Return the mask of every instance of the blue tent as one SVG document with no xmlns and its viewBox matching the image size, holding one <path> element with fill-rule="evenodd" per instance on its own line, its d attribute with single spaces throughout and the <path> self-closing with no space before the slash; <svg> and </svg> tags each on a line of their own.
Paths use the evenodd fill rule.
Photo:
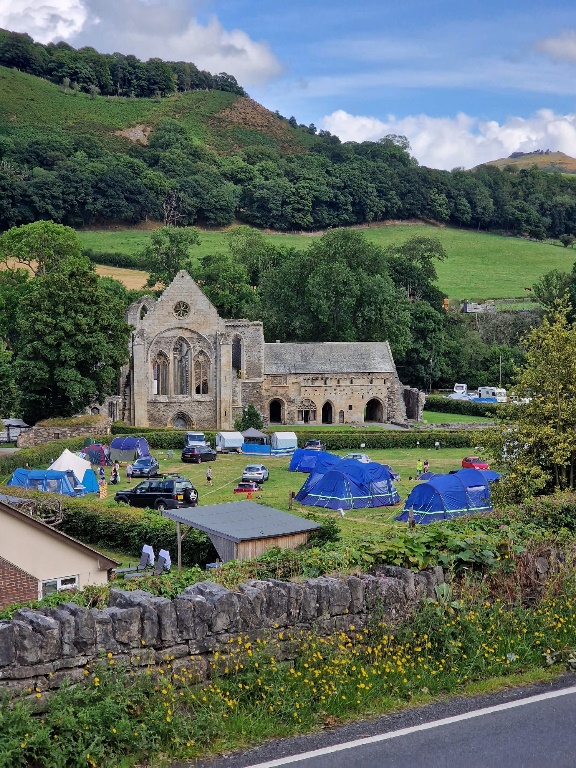
<svg viewBox="0 0 576 768">
<path fill-rule="evenodd" d="M 338 456 L 333 455 L 326 452 L 302 448 L 298 448 L 293 453 L 289 467 L 289 471 L 297 471 L 309 473 L 314 470 L 317 465 L 317 463 L 320 459 L 324 460 L 325 457 L 329 457 L 332 462 L 341 460 Z"/>
<path fill-rule="evenodd" d="M 315 468 L 294 498 L 304 505 L 343 510 L 387 506 L 391 506 L 400 502 L 400 497 L 395 488 L 392 475 L 387 468 L 374 462 L 366 464 L 353 460 L 342 460 L 337 457 L 335 463 L 320 457 Z"/>
<path fill-rule="evenodd" d="M 487 470 L 462 469 L 452 474 L 436 474 L 426 481 L 415 486 L 406 500 L 402 513 L 394 520 L 406 522 L 409 518 L 409 511 L 412 506 L 415 523 L 425 524 L 458 516 L 491 510 L 490 483 L 498 479 L 500 474 Z"/>
<path fill-rule="evenodd" d="M 7 482 L 7 486 L 21 487 L 33 490 L 72 496 L 80 495 L 75 489 L 81 484 L 72 471 L 46 470 L 29 470 L 22 468 L 18 468 L 13 474 Z"/>
<path fill-rule="evenodd" d="M 149 446 L 147 441 L 144 437 L 130 436 L 128 437 L 117 437 L 113 439 L 110 445 L 110 458 L 112 461 L 131 462 L 142 456 L 150 456 L 150 451 Z"/>
</svg>

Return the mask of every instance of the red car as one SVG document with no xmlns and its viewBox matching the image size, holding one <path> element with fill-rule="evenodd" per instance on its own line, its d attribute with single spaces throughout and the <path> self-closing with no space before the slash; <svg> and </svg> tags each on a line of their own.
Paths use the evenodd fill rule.
<svg viewBox="0 0 576 768">
<path fill-rule="evenodd" d="M 248 481 L 244 481 L 238 483 L 234 489 L 234 493 L 261 493 L 262 489 L 260 487 L 256 482 Z"/>
<path fill-rule="evenodd" d="M 465 457 L 462 461 L 462 467 L 482 470 L 488 470 L 489 466 L 487 462 L 477 457 Z"/>
</svg>

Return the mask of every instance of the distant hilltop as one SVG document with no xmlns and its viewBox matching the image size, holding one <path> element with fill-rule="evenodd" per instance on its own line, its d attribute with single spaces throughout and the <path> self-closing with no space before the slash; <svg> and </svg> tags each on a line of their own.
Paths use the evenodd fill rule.
<svg viewBox="0 0 576 768">
<path fill-rule="evenodd" d="M 495 166 L 501 169 L 509 167 L 516 170 L 528 169 L 534 167 L 541 171 L 550 172 L 557 172 L 567 174 L 576 174 L 576 159 L 569 156 L 562 152 L 555 152 L 548 149 L 545 150 L 539 149 L 532 152 L 513 152 L 509 157 L 487 162 L 482 165 Z"/>
</svg>

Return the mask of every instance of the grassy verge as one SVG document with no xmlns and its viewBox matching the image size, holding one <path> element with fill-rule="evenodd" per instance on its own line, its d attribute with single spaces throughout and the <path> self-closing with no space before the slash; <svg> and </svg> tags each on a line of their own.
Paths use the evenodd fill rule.
<svg viewBox="0 0 576 768">
<path fill-rule="evenodd" d="M 57 692 L 47 701 L 44 713 L 35 715 L 33 705 L 23 701 L 0 710 L 0 766 L 59 765 L 126 766 L 194 758 L 254 744 L 269 738 L 306 732 L 361 717 L 378 715 L 406 706 L 425 703 L 443 695 L 480 693 L 516 683 L 548 678 L 552 669 L 563 670 L 576 644 L 575 589 L 565 584 L 556 596 L 545 598 L 536 611 L 480 596 L 426 604 L 408 623 L 396 628 L 377 621 L 361 631 L 351 625 L 347 631 L 326 638 L 279 633 L 278 638 L 252 643 L 246 635 L 231 640 L 213 659 L 210 683 L 199 685 L 191 667 L 174 669 L 169 657 L 159 674 L 134 674 L 130 668 L 118 669 L 111 658 L 85 668 L 85 683 Z"/>
<path fill-rule="evenodd" d="M 423 413 L 423 421 L 428 424 L 468 423 L 480 423 L 487 424 L 494 423 L 492 419 L 484 417 L 450 413 L 438 412 L 425 410 Z"/>
</svg>

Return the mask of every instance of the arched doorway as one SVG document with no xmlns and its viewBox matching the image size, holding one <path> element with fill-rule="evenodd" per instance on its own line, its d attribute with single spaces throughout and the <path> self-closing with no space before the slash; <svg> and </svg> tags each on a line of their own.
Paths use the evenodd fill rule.
<svg viewBox="0 0 576 768">
<path fill-rule="evenodd" d="M 269 402 L 269 421 L 272 425 L 272 423 L 281 424 L 282 420 L 283 404 L 281 400 L 276 399 Z"/>
<path fill-rule="evenodd" d="M 322 424 L 329 424 L 333 423 L 333 408 L 331 403 L 328 400 L 322 407 Z"/>
<path fill-rule="evenodd" d="M 384 412 L 384 407 L 381 401 L 375 398 L 373 398 L 367 402 L 365 410 L 365 421 L 370 422 L 379 422 L 381 423 L 385 421 Z"/>
<path fill-rule="evenodd" d="M 191 424 L 191 422 L 187 414 L 179 412 L 174 417 L 172 421 L 172 426 L 176 429 L 185 430 L 189 428 Z"/>
</svg>

